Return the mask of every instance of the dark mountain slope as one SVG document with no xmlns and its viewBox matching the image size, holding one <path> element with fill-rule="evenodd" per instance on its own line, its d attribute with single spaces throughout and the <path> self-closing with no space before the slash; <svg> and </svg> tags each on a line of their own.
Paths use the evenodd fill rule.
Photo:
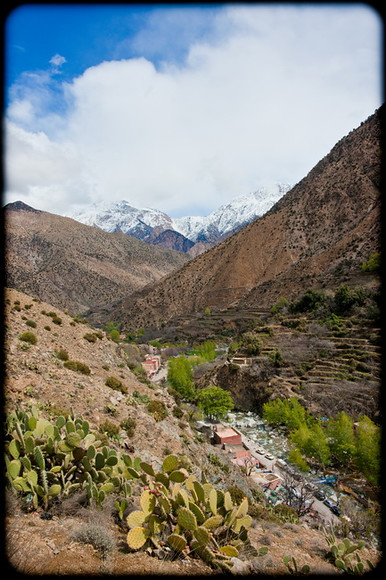
<svg viewBox="0 0 386 580">
<path fill-rule="evenodd" d="M 320 161 L 310 173 L 289 192 L 265 215 L 219 245 L 199 256 L 162 280 L 124 299 L 107 315 L 112 319 L 122 322 L 127 329 L 159 324 L 177 315 L 202 311 L 207 307 L 227 308 L 231 303 L 256 304 L 269 307 L 281 295 L 290 297 L 307 287 L 329 284 L 333 286 L 342 281 L 354 280 L 362 262 L 372 253 L 379 250 L 380 215 L 381 145 L 381 108 L 336 145 L 327 156 Z"/>
</svg>

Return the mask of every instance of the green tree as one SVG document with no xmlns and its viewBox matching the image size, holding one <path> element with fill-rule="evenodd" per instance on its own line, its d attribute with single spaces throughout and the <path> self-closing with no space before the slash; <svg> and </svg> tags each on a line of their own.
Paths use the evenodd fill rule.
<svg viewBox="0 0 386 580">
<path fill-rule="evenodd" d="M 246 352 L 250 355 L 257 355 L 260 353 L 262 345 L 261 339 L 258 334 L 251 331 L 247 331 L 242 336 L 242 345 Z"/>
<path fill-rule="evenodd" d="M 290 451 L 288 456 L 288 460 L 295 465 L 299 467 L 300 470 L 304 472 L 308 472 L 310 469 L 306 461 L 297 447 L 293 447 Z"/>
<path fill-rule="evenodd" d="M 168 363 L 168 368 L 167 379 L 169 384 L 181 395 L 185 398 L 190 399 L 194 398 L 195 388 L 192 378 L 193 374 L 192 367 L 192 362 L 184 356 L 181 356 L 170 359 Z"/>
<path fill-rule="evenodd" d="M 330 452 L 325 433 L 318 423 L 314 422 L 310 427 L 304 424 L 293 432 L 291 433 L 290 437 L 292 441 L 306 457 L 313 459 L 319 462 L 323 465 L 327 465 L 330 460 Z"/>
<path fill-rule="evenodd" d="M 120 338 L 120 324 L 119 324 L 112 322 L 107 322 L 104 328 L 109 338 L 115 342 L 119 342 Z"/>
<path fill-rule="evenodd" d="M 380 474 L 380 452 L 381 432 L 379 427 L 368 417 L 364 415 L 358 421 L 356 431 L 356 464 L 368 481 L 374 485 L 378 485 Z"/>
<path fill-rule="evenodd" d="M 343 314 L 349 312 L 354 305 L 360 306 L 364 304 L 365 300 L 365 296 L 363 288 L 352 288 L 345 284 L 342 284 L 336 291 L 334 295 L 334 311 L 339 314 Z"/>
<path fill-rule="evenodd" d="M 315 310 L 325 302 L 326 298 L 323 292 L 311 289 L 308 289 L 303 295 L 300 299 L 290 304 L 289 310 L 294 313 L 311 311 Z"/>
<path fill-rule="evenodd" d="M 211 385 L 198 391 L 196 398 L 198 407 L 202 409 L 205 415 L 210 417 L 223 418 L 227 415 L 227 412 L 233 409 L 234 405 L 232 397 L 229 392 L 219 387 Z"/>
<path fill-rule="evenodd" d="M 213 361 L 216 356 L 215 350 L 216 346 L 215 342 L 209 341 L 205 341 L 202 345 L 195 347 L 195 351 L 198 355 L 200 357 L 205 361 L 208 362 Z"/>
<path fill-rule="evenodd" d="M 379 253 L 374 253 L 369 256 L 368 260 L 362 263 L 361 267 L 362 271 L 375 272 L 380 270 L 381 264 L 381 254 Z"/>
<path fill-rule="evenodd" d="M 284 297 L 279 297 L 277 301 L 270 311 L 272 315 L 275 315 L 282 312 L 284 309 L 288 308 L 289 303 L 287 299 Z"/>
<path fill-rule="evenodd" d="M 285 425 L 291 430 L 298 428 L 310 420 L 309 415 L 305 409 L 294 396 L 289 399 L 282 400 L 278 398 L 273 401 L 263 404 L 263 418 L 268 422 L 275 425 Z"/>
<path fill-rule="evenodd" d="M 342 411 L 337 415 L 336 419 L 330 419 L 327 425 L 326 432 L 329 447 L 332 455 L 337 462 L 347 464 L 353 459 L 356 453 L 355 440 L 353 421 L 346 413 Z"/>
</svg>

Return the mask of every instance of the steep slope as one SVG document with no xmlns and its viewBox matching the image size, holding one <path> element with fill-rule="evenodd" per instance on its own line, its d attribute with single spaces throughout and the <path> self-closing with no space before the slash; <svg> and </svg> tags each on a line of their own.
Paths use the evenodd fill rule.
<svg viewBox="0 0 386 580">
<path fill-rule="evenodd" d="M 291 297 L 306 287 L 338 284 L 342 280 L 354 279 L 360 265 L 372 252 L 379 251 L 380 212 L 381 142 L 381 108 L 358 128 L 342 139 L 314 169 L 263 216 L 214 248 L 202 254 L 171 275 L 120 302 L 108 315 L 128 328 L 159 324 L 179 314 L 201 312 L 207 307 L 225 308 L 236 301 L 244 306 L 256 304 L 269 307 L 281 295 Z"/>
<path fill-rule="evenodd" d="M 99 229 L 84 225 L 74 220 L 34 209 L 17 202 L 5 207 L 6 274 L 8 286 L 25 291 L 38 298 L 48 301 L 57 307 L 68 310 L 72 314 L 78 314 L 90 309 L 108 304 L 156 280 L 182 265 L 187 260 L 183 254 L 151 246 L 141 241 L 121 233 L 109 234 Z"/>
<path fill-rule="evenodd" d="M 57 425 L 58 417 L 81 417 L 103 442 L 99 450 L 109 449 L 152 465 L 158 472 L 168 454 L 175 454 L 191 475 L 200 478 L 202 474 L 224 492 L 232 487 L 247 496 L 255 510 L 251 512 L 254 522 L 250 529 L 250 544 L 241 555 L 242 574 L 276 575 L 289 573 L 282 559 L 288 554 L 293 555 L 299 567 L 308 564 L 312 575 L 341 574 L 340 570 L 328 560 L 329 547 L 319 525 L 302 521 L 301 525 L 286 522 L 269 513 L 261 499 L 255 500 L 258 485 L 230 460 L 230 455 L 207 442 L 189 420 L 190 407 L 178 404 L 166 388 L 158 384 L 140 381 L 129 368 L 136 346 L 114 342 L 84 323 L 77 321 L 58 309 L 55 313 L 62 323 L 53 325 L 50 316 L 53 306 L 13 289 L 5 289 L 5 348 L 6 366 L 4 391 L 5 413 L 20 409 Z M 100 575 L 166 576 L 207 576 L 220 573 L 199 559 L 188 557 L 171 558 L 163 551 L 149 546 L 135 553 L 128 549 L 126 515 L 141 508 L 140 499 L 144 484 L 131 479 L 132 493 L 127 499 L 128 505 L 121 522 L 113 505 L 120 496 L 108 492 L 102 507 L 95 505 L 86 507 L 84 491 L 76 490 L 49 503 L 48 509 L 40 504 L 37 509 L 30 510 L 28 494 L 5 493 L 4 545 L 7 559 L 15 576 Z M 361 552 L 363 560 L 367 558 L 377 565 L 381 557 L 380 551 L 367 545 Z M 81 361 L 90 370 L 85 375 L 65 365 L 64 351 L 71 361 Z M 124 388 L 118 391 L 107 385 L 106 380 L 112 376 L 119 378 Z M 20 339 L 20 335 L 28 330 L 36 336 L 36 344 Z M 269 546 L 268 555 L 255 557 L 253 549 L 258 550 L 263 546 Z M 151 408 L 151 403 L 166 410 L 161 419 Z M 75 535 L 81 528 L 84 532 L 86 527 L 90 531 L 87 539 Z M 67 484 L 70 480 L 63 462 L 61 473 Z M 47 478 L 50 483 L 54 469 L 47 469 Z M 38 445 L 44 450 L 45 433 Z M 93 342 L 84 337 L 91 335 L 96 337 Z M 33 473 L 43 474 L 34 465 Z"/>
</svg>

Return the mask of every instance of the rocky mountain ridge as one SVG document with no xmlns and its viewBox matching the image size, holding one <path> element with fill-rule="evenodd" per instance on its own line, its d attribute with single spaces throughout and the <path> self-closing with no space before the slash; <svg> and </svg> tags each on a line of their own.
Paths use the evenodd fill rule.
<svg viewBox="0 0 386 580">
<path fill-rule="evenodd" d="M 151 325 L 157 326 L 181 314 L 202 312 L 207 308 L 227 308 L 231 305 L 243 307 L 272 306 L 279 296 L 291 298 L 307 287 L 333 287 L 344 281 L 355 281 L 361 263 L 380 248 L 381 125 L 382 107 L 336 145 L 315 167 L 309 174 L 274 205 L 265 215 L 210 250 L 200 255 L 169 276 L 120 302 L 107 315 L 128 329 Z M 94 321 L 98 319 L 100 313 L 93 313 Z"/>
<path fill-rule="evenodd" d="M 159 278 L 182 265 L 188 259 L 185 254 L 151 245 L 122 233 L 108 233 L 96 228 L 84 225 L 72 219 L 36 210 L 20 202 L 6 205 L 4 210 L 5 230 L 5 260 L 7 285 L 24 291 L 57 307 L 68 310 L 72 315 L 80 314 L 86 310 L 96 307 L 103 307 L 126 295 L 128 291 L 134 291 Z"/>
<path fill-rule="evenodd" d="M 289 190 L 290 186 L 281 184 L 269 187 L 261 188 L 255 192 L 238 197 L 214 211 L 207 216 L 189 216 L 177 218 L 172 218 L 162 211 L 148 208 L 142 209 L 135 208 L 128 202 L 124 200 L 110 203 L 106 202 L 95 204 L 85 209 L 75 210 L 68 216 L 87 225 L 91 225 L 109 232 L 121 232 L 145 241 L 149 243 L 195 255 L 207 249 L 264 214 L 283 195 Z M 163 238 L 161 234 L 166 231 L 175 231 L 176 246 L 171 247 L 171 234 L 167 236 L 166 246 L 163 246 Z M 195 244 L 200 244 L 194 251 L 190 251 Z M 182 235 L 185 239 L 182 243 Z"/>
</svg>

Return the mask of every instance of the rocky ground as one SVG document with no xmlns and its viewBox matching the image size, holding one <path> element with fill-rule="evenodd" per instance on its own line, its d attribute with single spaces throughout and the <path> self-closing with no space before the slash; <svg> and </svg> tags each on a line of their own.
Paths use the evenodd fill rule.
<svg viewBox="0 0 386 580">
<path fill-rule="evenodd" d="M 208 454 L 216 452 L 208 443 L 198 440 L 185 414 L 179 420 L 173 415 L 174 399 L 164 388 L 140 382 L 127 365 L 128 354 L 122 346 L 103 336 L 90 343 L 84 336 L 95 331 L 85 323 L 15 290 L 7 290 L 5 296 L 6 315 L 5 332 L 6 377 L 4 394 L 5 408 L 11 410 L 18 406 L 35 405 L 48 417 L 73 410 L 74 414 L 88 419 L 92 427 L 96 428 L 107 419 L 117 424 L 129 416 L 137 421 L 131 438 L 123 433 L 120 442 L 129 452 L 158 467 L 166 453 L 174 453 L 184 458 L 195 474 L 205 467 L 215 483 L 226 488 L 234 484 L 248 492 L 249 486 L 237 467 L 231 465 L 227 474 L 208 462 Z M 50 510 L 50 519 L 44 519 L 42 508 L 28 514 L 21 510 L 20 502 L 11 494 L 7 502 L 7 513 L 5 521 L 5 550 L 9 566 L 15 571 L 31 575 L 63 574 L 164 575 L 212 575 L 217 573 L 198 559 L 171 560 L 151 556 L 145 552 L 130 553 L 125 540 L 128 530 L 117 524 L 112 517 L 111 509 L 96 510 L 69 503 Z M 328 547 L 322 531 L 304 525 L 286 524 L 255 518 L 250 531 L 251 545 L 257 548 L 268 546 L 268 554 L 260 557 L 243 556 L 243 560 L 235 563 L 235 572 L 243 573 L 284 574 L 289 573 L 282 559 L 287 555 L 294 556 L 298 565 L 309 564 L 312 573 L 341 573 L 327 558 Z M 79 542 L 74 534 L 85 526 L 91 525 L 101 529 L 108 547 L 103 554 L 90 544 Z M 164 402 L 169 414 L 162 421 L 156 421 L 143 402 L 132 396 L 135 391 L 140 395 Z M 85 375 L 66 368 L 57 355 L 60 350 L 66 350 L 71 360 L 79 361 L 89 366 L 90 374 Z M 117 376 L 127 388 L 126 394 L 113 390 L 104 383 L 109 376 Z M 381 555 L 373 547 L 362 551 L 362 560 L 367 556 L 375 564 Z M 31 344 L 18 338 L 26 331 L 34 332 L 37 344 Z"/>
</svg>

